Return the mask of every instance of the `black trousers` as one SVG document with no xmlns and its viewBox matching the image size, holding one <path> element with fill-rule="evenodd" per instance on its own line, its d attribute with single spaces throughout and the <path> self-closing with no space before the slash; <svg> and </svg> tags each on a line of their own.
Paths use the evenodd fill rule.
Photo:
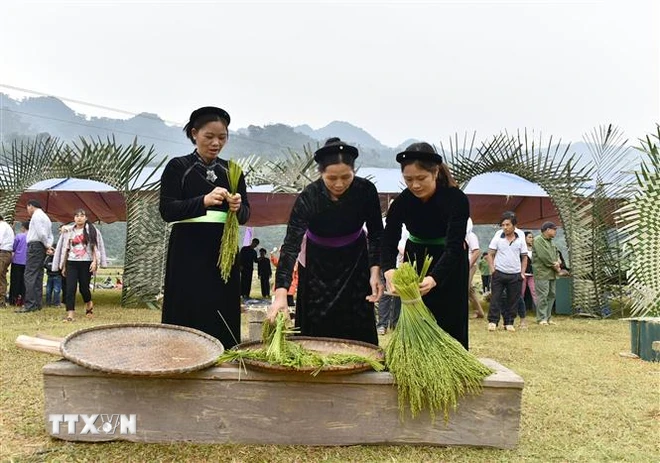
<svg viewBox="0 0 660 463">
<path fill-rule="evenodd" d="M 25 309 L 34 310 L 40 310 L 42 307 L 43 290 L 44 262 L 46 255 L 46 247 L 40 242 L 33 241 L 28 243 L 27 258 L 24 275 L 25 289 L 24 305 Z"/>
<path fill-rule="evenodd" d="M 23 298 L 25 295 L 25 280 L 24 282 L 25 265 L 17 264 L 12 264 L 10 268 L 10 276 L 9 299 L 9 304 L 15 305 L 19 295 Z"/>
<path fill-rule="evenodd" d="M 253 268 L 246 269 L 241 269 L 240 276 L 241 274 L 241 296 L 249 298 L 251 290 L 252 278 L 253 272 Z"/>
<path fill-rule="evenodd" d="M 496 271 L 491 275 L 491 303 L 488 315 L 488 322 L 498 324 L 501 316 L 504 321 L 504 325 L 513 325 L 516 316 L 518 301 L 520 297 L 522 289 L 522 277 L 521 273 L 509 274 Z M 506 303 L 502 305 L 502 293 L 506 287 L 507 296 Z"/>
<path fill-rule="evenodd" d="M 77 287 L 79 286 L 80 292 L 85 303 L 89 302 L 92 298 L 90 288 L 91 274 L 90 269 L 91 261 L 66 261 L 66 294 L 65 302 L 67 311 L 75 310 L 75 299 Z"/>
<path fill-rule="evenodd" d="M 261 291 L 262 297 L 269 297 L 270 295 L 270 278 L 265 276 L 260 276 Z"/>
</svg>

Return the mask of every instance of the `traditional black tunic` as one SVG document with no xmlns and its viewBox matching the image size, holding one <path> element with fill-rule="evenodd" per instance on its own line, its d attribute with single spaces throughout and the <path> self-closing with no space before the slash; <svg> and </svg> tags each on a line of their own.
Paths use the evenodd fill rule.
<svg viewBox="0 0 660 463">
<path fill-rule="evenodd" d="M 337 201 L 333 201 L 322 180 L 318 180 L 306 187 L 296 200 L 291 214 L 276 273 L 276 288 L 289 288 L 295 262 L 300 250 L 302 240 L 307 231 L 323 239 L 329 239 L 359 234 L 352 242 L 338 247 L 319 244 L 309 237 L 306 241 L 305 267 L 299 264 L 299 280 L 296 304 L 296 325 L 300 327 L 302 335 L 360 340 L 374 344 L 378 343 L 375 324 L 374 305 L 364 299 L 371 293 L 370 280 L 370 267 L 379 265 L 380 245 L 383 227 L 378 196 L 375 186 L 366 179 L 355 177 L 349 188 Z M 359 233 L 366 221 L 368 233 Z"/>
<path fill-rule="evenodd" d="M 397 245 L 399 243 L 403 223 L 412 236 L 422 239 L 431 239 L 444 238 L 444 244 L 416 244 L 409 239 L 406 244 L 404 259 L 418 262 L 418 271 L 426 255 L 430 255 L 434 258 L 429 273 L 438 283 L 422 300 L 434 315 L 440 327 L 468 348 L 468 259 L 465 239 L 467 222 L 469 215 L 469 203 L 466 195 L 459 188 L 447 188 L 438 186 L 432 197 L 423 202 L 406 189 L 393 201 L 388 211 L 382 249 L 382 266 L 383 272 L 396 267 Z"/>
<path fill-rule="evenodd" d="M 227 350 L 240 341 L 240 308 L 238 259 L 236 260 L 227 284 L 221 277 L 217 264 L 224 223 L 184 223 L 173 224 L 168 248 L 162 317 L 162 322 L 190 327 L 203 331 L 219 339 Z M 216 177 L 207 173 L 207 167 L 201 162 L 196 153 L 169 160 L 162 175 L 160 193 L 160 212 L 163 219 L 169 223 L 206 215 L 207 210 L 202 198 L 216 187 L 223 187 L 229 190 L 228 171 L 228 162 L 220 159 L 212 170 Z M 244 177 L 240 177 L 238 190 L 243 200 L 237 215 L 241 225 L 248 220 L 250 213 Z M 227 201 L 220 206 L 208 210 L 228 211 Z"/>
</svg>

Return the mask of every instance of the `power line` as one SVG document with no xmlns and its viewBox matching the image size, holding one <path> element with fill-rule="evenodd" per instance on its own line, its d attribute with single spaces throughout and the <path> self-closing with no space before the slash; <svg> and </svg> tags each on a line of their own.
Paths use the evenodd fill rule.
<svg viewBox="0 0 660 463">
<path fill-rule="evenodd" d="M 127 110 L 119 109 L 84 101 L 78 100 L 71 98 L 53 95 L 37 91 L 14 86 L 0 83 L 0 87 L 32 94 L 45 97 L 53 97 L 63 101 L 79 104 L 100 109 L 108 110 L 136 117 L 141 117 L 148 119 L 165 122 L 166 123 L 181 126 L 180 122 L 162 120 L 157 116 L 153 116 L 143 113 L 138 114 Z"/>
<path fill-rule="evenodd" d="M 187 143 L 145 135 L 141 135 L 133 132 L 111 129 L 104 127 L 68 120 L 42 115 L 9 109 L 7 108 L 1 108 L 0 111 L 4 111 L 38 118 L 51 120 L 65 123 L 103 130 L 113 133 L 121 133 L 138 137 L 162 141 L 184 145 L 188 145 Z"/>
<path fill-rule="evenodd" d="M 164 120 L 157 116 L 143 113 L 138 114 L 130 111 L 119 109 L 66 97 L 57 96 L 33 90 L 0 83 L 0 88 L 5 88 L 45 97 L 52 97 L 64 101 L 116 112 L 132 116 L 167 123 L 181 127 L 181 122 L 170 121 Z M 0 110 L 23 114 L 28 116 L 46 119 L 88 127 L 95 128 L 111 132 L 122 133 L 139 137 L 179 144 L 189 146 L 188 143 L 160 138 L 156 137 L 118 130 L 113 130 L 106 128 L 74 121 L 60 119 L 38 114 L 18 111 L 0 107 Z M 245 140 L 254 143 L 271 146 L 282 149 L 288 149 L 292 147 L 286 146 L 276 143 L 261 140 L 257 140 L 241 134 L 237 132 L 232 132 L 231 137 Z"/>
</svg>

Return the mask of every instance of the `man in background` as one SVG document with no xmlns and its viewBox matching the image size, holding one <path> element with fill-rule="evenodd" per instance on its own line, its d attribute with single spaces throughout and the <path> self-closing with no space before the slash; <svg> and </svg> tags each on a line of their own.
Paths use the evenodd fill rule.
<svg viewBox="0 0 660 463">
<path fill-rule="evenodd" d="M 555 238 L 557 226 L 552 222 L 544 222 L 541 227 L 541 234 L 534 239 L 533 248 L 534 264 L 533 269 L 537 299 L 538 300 L 536 315 L 538 325 L 546 326 L 550 324 L 556 324 L 551 319 L 551 313 L 555 298 L 556 276 L 561 272 L 559 253 L 557 248 L 552 240 Z"/>
<path fill-rule="evenodd" d="M 252 278 L 254 267 L 254 263 L 258 263 L 258 259 L 256 249 L 260 242 L 258 239 L 254 238 L 249 246 L 244 246 L 239 253 L 239 258 L 241 282 L 241 296 L 245 299 L 249 299 L 251 290 Z"/>
<path fill-rule="evenodd" d="M 517 218 L 514 212 L 508 211 L 502 214 L 500 222 L 501 231 L 496 232 L 489 245 L 488 261 L 491 272 L 491 288 L 492 292 L 491 303 L 488 315 L 488 331 L 495 331 L 501 315 L 504 321 L 504 328 L 508 331 L 515 332 L 514 323 L 518 301 L 522 290 L 522 282 L 527 260 L 527 248 L 524 233 L 516 228 Z M 502 306 L 501 298 L 505 289 L 507 294 L 506 303 Z"/>
<path fill-rule="evenodd" d="M 14 312 L 19 313 L 28 313 L 42 309 L 44 264 L 46 253 L 53 254 L 53 244 L 52 223 L 44 211 L 43 211 L 39 202 L 35 200 L 30 200 L 27 204 L 27 211 L 31 218 L 27 235 L 27 256 L 24 279 L 25 281 L 25 293 L 24 306 Z"/>
<path fill-rule="evenodd" d="M 257 264 L 258 271 L 258 275 L 260 280 L 261 292 L 263 298 L 270 298 L 270 278 L 272 274 L 271 263 L 270 259 L 267 256 L 267 251 L 264 247 L 259 250 L 258 266 Z"/>
</svg>

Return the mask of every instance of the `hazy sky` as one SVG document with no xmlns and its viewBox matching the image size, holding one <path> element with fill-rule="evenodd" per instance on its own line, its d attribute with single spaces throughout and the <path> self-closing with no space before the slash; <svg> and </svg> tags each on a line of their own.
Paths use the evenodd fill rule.
<svg viewBox="0 0 660 463">
<path fill-rule="evenodd" d="M 387 145 L 394 146 L 411 137 L 437 143 L 455 132 L 476 131 L 483 138 L 501 131 L 525 128 L 577 142 L 596 125 L 614 122 L 633 140 L 649 132 L 660 119 L 660 0 L 590 1 L 499 1 L 223 2 L 190 2 L 54 1 L 5 1 L 0 4 L 0 91 L 15 96 L 30 95 L 6 87 L 11 86 L 135 113 L 153 112 L 169 122 L 184 123 L 192 109 L 202 105 L 220 105 L 231 113 L 231 129 L 279 122 L 291 125 L 306 123 L 317 129 L 334 120 L 344 120 L 363 128 Z M 118 117 L 130 116 L 89 106 L 68 104 L 81 113 Z"/>
</svg>

